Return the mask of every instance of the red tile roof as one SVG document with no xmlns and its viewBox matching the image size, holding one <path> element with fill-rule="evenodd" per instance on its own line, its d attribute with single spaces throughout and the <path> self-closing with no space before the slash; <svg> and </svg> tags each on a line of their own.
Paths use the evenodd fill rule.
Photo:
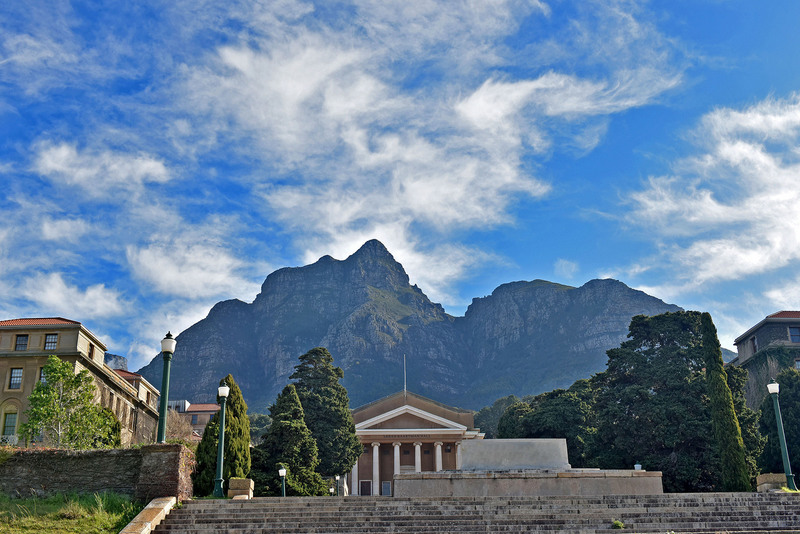
<svg viewBox="0 0 800 534">
<path fill-rule="evenodd" d="M 768 318 L 781 318 L 800 319 L 800 311 L 782 311 L 774 313 L 768 316 Z"/>
<path fill-rule="evenodd" d="M 0 321 L 0 326 L 24 326 L 57 325 L 68 324 L 79 325 L 82 323 L 58 317 L 52 317 L 50 318 L 25 318 L 6 320 Z"/>
<path fill-rule="evenodd" d="M 114 369 L 114 372 L 121 376 L 122 378 L 129 379 L 138 379 L 142 378 L 142 375 L 124 370 L 122 369 Z"/>
<path fill-rule="evenodd" d="M 198 403 L 196 404 L 192 404 L 187 408 L 186 412 L 208 412 L 217 411 L 221 408 L 218 404 L 208 403 Z"/>
</svg>

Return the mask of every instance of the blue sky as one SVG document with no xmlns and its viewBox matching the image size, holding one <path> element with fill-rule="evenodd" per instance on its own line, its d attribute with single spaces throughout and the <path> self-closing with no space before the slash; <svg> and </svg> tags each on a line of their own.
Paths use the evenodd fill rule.
<svg viewBox="0 0 800 534">
<path fill-rule="evenodd" d="M 165 331 L 179 332 L 204 317 L 213 303 L 230 298 L 253 301 L 265 276 L 277 268 L 307 264 L 326 254 L 343 260 L 369 238 L 381 239 L 427 296 L 461 316 L 472 298 L 487 295 L 500 283 L 540 278 L 573 285 L 608 276 L 685 308 L 711 311 L 725 347 L 747 328 L 774 310 L 800 308 L 800 92 L 800 1 L 404 1 L 306 1 L 21 2 L 0 3 L 0 317 L 63 316 L 83 322 L 136 370 L 154 356 Z"/>
</svg>

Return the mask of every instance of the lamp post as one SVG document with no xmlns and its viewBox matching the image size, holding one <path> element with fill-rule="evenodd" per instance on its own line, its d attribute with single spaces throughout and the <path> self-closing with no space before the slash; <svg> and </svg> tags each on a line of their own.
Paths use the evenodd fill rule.
<svg viewBox="0 0 800 534">
<path fill-rule="evenodd" d="M 165 443 L 166 439 L 166 433 L 167 411 L 169 392 L 170 371 L 171 361 L 176 345 L 176 341 L 172 336 L 169 331 L 161 342 L 161 346 L 163 362 L 162 382 L 157 437 L 157 443 Z"/>
<path fill-rule="evenodd" d="M 336 485 L 336 495 L 338 498 L 339 494 L 339 487 L 340 475 L 335 475 Z"/>
<path fill-rule="evenodd" d="M 218 388 L 218 395 L 220 399 L 220 403 L 221 409 L 219 421 L 219 437 L 218 442 L 217 469 L 214 489 L 213 494 L 216 498 L 224 498 L 223 485 L 223 463 L 224 443 L 225 421 L 225 410 L 226 402 L 230 389 L 226 384 Z"/>
<path fill-rule="evenodd" d="M 286 469 L 281 467 L 278 471 L 278 473 L 281 478 L 282 497 L 286 496 L 285 480 L 286 474 Z"/>
<path fill-rule="evenodd" d="M 780 409 L 778 397 L 779 389 L 779 385 L 774 379 L 767 385 L 768 391 L 772 398 L 778 429 L 778 434 L 784 469 L 787 481 L 788 488 L 792 490 L 797 490 L 794 479 L 794 475 L 791 473 L 791 469 L 785 437 L 784 429 Z"/>
</svg>

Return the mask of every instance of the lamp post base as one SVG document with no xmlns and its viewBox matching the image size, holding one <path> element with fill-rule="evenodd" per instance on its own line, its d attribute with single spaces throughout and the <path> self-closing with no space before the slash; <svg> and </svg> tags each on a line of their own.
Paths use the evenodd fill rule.
<svg viewBox="0 0 800 534">
<path fill-rule="evenodd" d="M 797 488 L 795 482 L 795 475 L 793 474 L 788 474 L 786 475 L 787 481 L 787 485 L 788 489 L 795 491 L 797 491 Z"/>
<path fill-rule="evenodd" d="M 220 478 L 219 479 L 215 479 L 215 484 L 213 492 L 213 496 L 216 498 L 224 498 L 224 493 L 223 486 L 224 480 Z"/>
</svg>

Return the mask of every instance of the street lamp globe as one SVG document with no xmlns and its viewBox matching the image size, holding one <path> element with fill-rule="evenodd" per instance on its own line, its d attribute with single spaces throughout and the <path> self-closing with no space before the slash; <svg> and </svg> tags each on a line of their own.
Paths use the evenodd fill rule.
<svg viewBox="0 0 800 534">
<path fill-rule="evenodd" d="M 175 350 L 176 346 L 176 341 L 173 337 L 169 331 L 161 342 L 162 353 L 166 353 L 173 354 Z"/>
<path fill-rule="evenodd" d="M 778 394 L 779 392 L 779 385 L 774 379 L 769 383 L 768 382 L 767 387 L 769 394 Z"/>
<path fill-rule="evenodd" d="M 223 398 L 227 398 L 230 392 L 230 387 L 226 385 L 224 385 L 218 387 L 218 396 Z"/>
<path fill-rule="evenodd" d="M 286 469 L 282 468 L 281 467 L 278 471 L 279 476 L 281 477 L 285 477 L 286 475 Z"/>
</svg>

